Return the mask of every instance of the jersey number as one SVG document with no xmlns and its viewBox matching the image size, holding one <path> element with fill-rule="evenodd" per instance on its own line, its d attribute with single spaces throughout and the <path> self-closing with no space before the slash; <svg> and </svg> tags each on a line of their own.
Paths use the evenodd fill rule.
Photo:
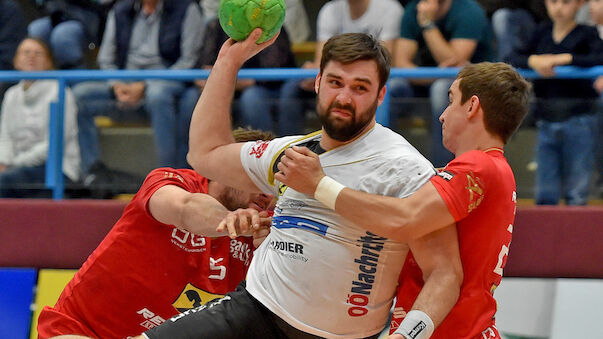
<svg viewBox="0 0 603 339">
<path fill-rule="evenodd" d="M 223 259 L 224 258 L 215 259 L 210 257 L 209 260 L 209 266 L 211 271 L 219 270 L 219 274 L 213 274 L 209 275 L 209 278 L 212 279 L 222 280 L 225 278 L 226 274 L 226 267 L 223 265 L 219 265 Z"/>
<path fill-rule="evenodd" d="M 500 252 L 499 252 L 497 265 L 496 266 L 494 270 L 494 274 L 495 273 L 502 276 L 503 274 L 503 266 L 504 258 L 508 255 L 509 251 L 509 247 L 505 245 L 503 245 Z"/>
</svg>

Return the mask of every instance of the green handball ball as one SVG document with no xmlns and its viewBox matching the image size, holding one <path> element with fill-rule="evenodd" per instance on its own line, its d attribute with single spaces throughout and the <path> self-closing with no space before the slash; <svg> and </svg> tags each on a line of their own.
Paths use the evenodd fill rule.
<svg viewBox="0 0 603 339">
<path fill-rule="evenodd" d="M 218 12 L 219 20 L 221 26 L 226 33 L 233 39 L 237 41 L 244 40 L 255 28 L 260 27 L 263 32 L 257 43 L 262 43 L 274 37 L 280 30 L 285 18 L 285 5 L 284 0 L 220 0 Z"/>
</svg>

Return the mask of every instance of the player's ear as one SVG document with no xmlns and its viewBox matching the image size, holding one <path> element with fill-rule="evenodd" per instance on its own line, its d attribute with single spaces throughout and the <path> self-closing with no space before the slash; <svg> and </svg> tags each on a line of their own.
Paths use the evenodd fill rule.
<svg viewBox="0 0 603 339">
<path fill-rule="evenodd" d="M 318 94 L 319 88 L 320 87 L 321 73 L 319 72 L 316 77 L 315 80 L 315 90 L 316 94 Z"/>
<path fill-rule="evenodd" d="M 378 101 L 378 105 L 381 105 L 382 101 L 383 102 L 385 95 L 387 91 L 387 86 L 385 85 L 379 89 L 378 94 L 378 98 L 377 96 Z"/>
<path fill-rule="evenodd" d="M 469 104 L 467 110 L 468 116 L 471 117 L 477 114 L 477 113 L 481 106 L 479 97 L 475 95 L 473 95 L 469 100 Z"/>
</svg>

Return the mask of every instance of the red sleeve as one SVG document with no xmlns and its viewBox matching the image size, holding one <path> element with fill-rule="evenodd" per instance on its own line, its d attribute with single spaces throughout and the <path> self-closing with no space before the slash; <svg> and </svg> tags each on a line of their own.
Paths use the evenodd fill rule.
<svg viewBox="0 0 603 339">
<path fill-rule="evenodd" d="M 160 188 L 167 185 L 174 185 L 192 193 L 208 193 L 208 180 L 194 171 L 187 169 L 174 169 L 165 167 L 152 170 L 147 176 L 138 192 L 132 202 L 139 204 L 140 210 L 145 210 L 150 217 L 150 213 L 148 209 L 148 202 L 151 196 Z"/>
<path fill-rule="evenodd" d="M 488 171 L 484 170 L 490 161 L 486 155 L 480 151 L 472 151 L 464 154 L 450 162 L 446 167 L 435 176 L 431 178 L 431 182 L 436 188 L 446 204 L 451 214 L 457 222 L 465 217 L 481 203 L 485 195 L 487 188 L 485 184 L 488 181 L 483 177 Z"/>
</svg>

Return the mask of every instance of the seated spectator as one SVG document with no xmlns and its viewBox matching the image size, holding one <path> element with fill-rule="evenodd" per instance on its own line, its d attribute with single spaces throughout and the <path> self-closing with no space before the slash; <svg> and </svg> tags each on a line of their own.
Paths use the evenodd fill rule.
<svg viewBox="0 0 603 339">
<path fill-rule="evenodd" d="M 396 40 L 394 58 L 394 67 L 409 68 L 420 66 L 458 67 L 470 62 L 490 61 L 494 59 L 491 28 L 485 12 L 475 0 L 414 0 L 406 6 L 401 26 L 401 38 Z M 435 167 L 443 167 L 453 158 L 452 154 L 442 146 L 441 124 L 439 118 L 448 104 L 448 90 L 454 79 L 439 79 L 433 82 L 422 80 L 412 82 L 405 78 L 395 78 L 390 81 L 390 92 L 393 98 L 402 98 L 414 96 L 417 90 L 422 90 L 428 85 L 431 108 L 431 154 L 430 159 Z"/>
<path fill-rule="evenodd" d="M 197 3 L 191 0 L 124 0 L 116 3 L 109 13 L 97 60 L 101 69 L 106 70 L 126 69 L 131 70 L 154 69 L 190 69 L 196 65 L 202 40 L 203 24 L 200 8 Z M 82 156 L 82 168 L 87 173 L 100 158 L 100 151 L 94 117 L 98 115 L 106 115 L 117 120 L 128 119 L 149 115 L 154 132 L 155 146 L 159 166 L 164 166 L 180 168 L 186 167 L 186 159 L 179 156 L 178 147 L 186 147 L 188 142 L 182 136 L 189 131 L 187 125 L 185 129 L 177 120 L 190 113 L 179 110 L 179 100 L 186 87 L 184 82 L 163 80 L 147 80 L 127 82 L 119 81 L 78 83 L 73 89 L 79 108 L 78 122 L 80 132 L 79 137 Z"/>
<path fill-rule="evenodd" d="M 535 199 L 537 204 L 557 204 L 562 197 L 567 205 L 586 205 L 588 197 L 590 182 L 593 170 L 594 151 L 597 132 L 594 106 L 598 94 L 593 87 L 591 79 L 546 79 L 555 76 L 554 66 L 571 65 L 587 67 L 603 64 L 603 44 L 595 28 L 575 23 L 575 15 L 584 0 L 545 0 L 547 11 L 552 23 L 542 23 L 534 32 L 525 49 L 511 55 L 510 61 L 518 68 L 532 68 L 545 78 L 534 80 L 534 93 L 537 99 L 534 111 L 538 128 L 536 186 L 536 195 Z"/>
<path fill-rule="evenodd" d="M 529 38 L 539 23 L 548 20 L 546 9 L 542 0 L 505 0 L 500 2 L 499 8 L 494 12 L 491 19 L 494 32 L 497 42 L 497 52 L 498 60 L 505 62 L 509 62 L 509 58 L 512 52 L 525 48 Z"/>
<path fill-rule="evenodd" d="M 599 76 L 594 83 L 594 89 L 598 92 L 599 96 L 597 111 L 599 123 L 598 124 L 599 130 L 595 153 L 595 172 L 598 173 L 598 178 L 596 183 L 596 187 L 601 198 L 603 198 L 603 76 Z M 601 39 L 603 39 L 603 0 L 588 0 L 590 19 L 595 25 Z"/>
<path fill-rule="evenodd" d="M 58 83 L 54 80 L 22 80 L 16 85 L 8 89 L 2 102 L 0 126 L 0 197 L 22 198 L 35 196 L 38 190 L 23 189 L 24 186 L 39 188 L 43 188 L 45 180 L 45 167 L 47 159 L 49 130 L 50 103 L 57 100 L 58 90 Z M 66 89 L 65 97 L 63 171 L 66 183 L 78 181 L 79 177 L 80 156 L 77 137 L 76 108 L 74 97 L 70 90 Z M 14 58 L 14 69 L 26 72 L 51 70 L 53 66 L 51 53 L 47 45 L 43 41 L 33 38 L 26 38 L 19 45 Z"/>
<path fill-rule="evenodd" d="M 275 131 L 274 118 L 271 113 L 276 111 L 282 81 L 256 81 L 252 79 L 237 79 L 237 90 L 235 94 L 238 100 L 233 109 L 235 124 L 245 127 L 250 127 L 267 131 Z M 295 67 L 295 59 L 290 47 L 288 35 L 285 29 L 281 29 L 280 34 L 274 43 L 246 62 L 242 68 L 270 68 Z M 221 27 L 218 18 L 213 18 L 206 26 L 200 59 L 200 68 L 210 69 L 215 62 L 221 47 L 228 37 Z M 187 129 L 187 141 L 188 139 L 188 128 L 193 111 L 202 90 L 205 84 L 206 80 L 196 80 L 194 86 L 186 91 L 181 101 L 182 112 L 186 112 L 187 122 L 183 121 Z M 286 120 L 278 126 L 290 124 Z"/>
<path fill-rule="evenodd" d="M 26 35 L 25 21 L 20 7 L 12 0 L 0 0 L 0 70 L 9 70 L 13 69 L 13 59 L 18 45 Z M 10 85 L 6 83 L 0 83 L 0 99 L 1 99 L 5 91 Z"/>
<path fill-rule="evenodd" d="M 105 13 L 104 7 L 100 3 L 109 3 L 115 0 L 44 0 L 36 2 L 42 4 L 46 16 L 32 21 L 28 26 L 28 36 L 36 37 L 43 40 L 50 45 L 58 68 L 63 69 L 84 68 L 84 54 L 89 45 L 97 43 L 102 21 Z"/>
<path fill-rule="evenodd" d="M 17 49 L 18 44 L 26 37 L 25 21 L 21 9 L 13 0 L 0 0 L 0 70 L 9 70 L 13 69 L 13 58 Z"/>
<path fill-rule="evenodd" d="M 292 43 L 298 43 L 306 41 L 310 35 L 310 27 L 308 21 L 308 17 L 302 0 L 284 0 L 286 8 L 286 14 L 284 22 L 284 26 Z M 201 0 L 201 6 L 203 10 L 203 14 L 208 22 L 217 16 L 219 4 L 220 0 Z"/>
<path fill-rule="evenodd" d="M 370 34 L 382 41 L 387 49 L 392 53 L 394 41 L 399 35 L 403 9 L 399 2 L 392 0 L 373 1 L 367 0 L 356 1 L 346 0 L 334 0 L 324 4 L 319 12 L 317 22 L 317 41 L 314 60 L 304 64 L 302 68 L 319 68 L 322 48 L 325 42 L 335 34 L 360 32 Z M 286 121 L 286 124 L 280 123 L 278 135 L 289 135 L 300 134 L 304 132 L 304 124 L 305 112 L 307 108 L 312 108 L 305 104 L 309 101 L 314 102 L 315 97 L 314 86 L 314 78 L 302 80 L 294 79 L 285 82 L 281 91 L 281 96 L 279 106 L 279 121 Z"/>
</svg>

